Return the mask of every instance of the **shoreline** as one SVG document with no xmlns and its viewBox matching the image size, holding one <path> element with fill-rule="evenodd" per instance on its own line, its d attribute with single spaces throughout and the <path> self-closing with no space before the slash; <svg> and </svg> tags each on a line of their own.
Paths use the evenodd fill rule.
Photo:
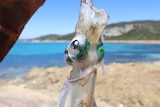
<svg viewBox="0 0 160 107">
<path fill-rule="evenodd" d="M 56 70 L 68 69 L 66 70 L 70 69 L 70 71 L 65 71 L 69 73 L 72 69 L 72 66 L 68 65 L 62 67 L 56 66 L 43 67 L 39 67 L 33 68 L 27 72 L 25 73 L 27 74 L 31 72 L 37 71 L 38 74 L 38 69 L 41 73 L 42 70 L 47 71 L 48 71 L 49 74 L 51 72 L 49 71 L 53 72 L 51 70 L 57 71 Z M 160 60 L 158 60 L 156 61 L 142 62 L 122 62 L 124 63 L 118 62 L 113 62 L 108 64 L 104 64 L 105 67 L 109 67 L 112 66 L 113 68 L 115 67 L 111 65 L 122 65 L 122 66 L 125 65 L 133 65 L 131 64 L 136 65 L 150 65 L 159 64 L 160 66 Z M 101 69 L 101 65 L 96 65 L 98 66 L 94 66 L 100 70 Z"/>
<path fill-rule="evenodd" d="M 52 68 L 56 69 L 71 68 L 71 66 L 66 64 L 67 65 L 61 66 L 56 66 L 58 65 L 53 66 L 55 65 L 44 67 L 40 66 L 36 66 L 29 68 L 31 69 L 21 71 L 19 72 L 14 72 L 16 73 L 12 72 L 12 75 L 9 76 L 9 71 L 5 72 L 7 71 L 3 72 L 2 73 L 0 69 L 0 77 L 1 77 L 0 81 L 3 80 L 12 80 L 18 77 L 22 77 L 26 74 L 34 70 L 38 70 Z M 117 62 L 105 63 L 104 66 L 109 66 L 113 64 L 118 64 L 125 65 L 133 63 L 136 64 L 150 64 L 148 65 L 155 63 L 160 63 L 160 60 L 157 60 L 153 61 L 141 61 L 137 62 L 139 61 L 135 62 L 130 61 L 132 62 Z M 95 66 L 97 67 L 101 67 L 101 65 L 97 65 L 99 66 Z M 15 69 L 14 71 L 16 71 Z"/>
<path fill-rule="evenodd" d="M 105 40 L 104 43 L 125 43 L 138 44 L 136 43 L 141 44 L 160 44 L 160 40 Z M 38 40 L 34 40 L 30 41 L 16 41 L 19 42 L 26 43 L 24 42 L 28 43 L 26 42 L 37 43 L 50 43 L 54 42 L 61 43 L 65 43 L 65 42 L 69 43 L 71 41 L 64 40 L 54 41 L 46 40 L 42 41 Z"/>
<path fill-rule="evenodd" d="M 104 41 L 104 43 L 125 43 L 138 44 L 160 44 L 160 40 L 106 40 L 108 41 Z"/>
</svg>

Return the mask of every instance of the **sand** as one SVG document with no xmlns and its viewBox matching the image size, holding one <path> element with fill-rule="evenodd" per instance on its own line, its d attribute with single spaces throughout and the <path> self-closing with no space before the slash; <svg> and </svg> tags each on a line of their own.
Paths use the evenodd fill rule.
<svg viewBox="0 0 160 107">
<path fill-rule="evenodd" d="M 127 63 L 123 64 L 119 63 L 113 63 L 105 66 L 106 72 L 103 76 L 101 72 L 101 67 L 98 67 L 98 73 L 96 83 L 95 93 L 95 97 L 98 107 L 160 107 L 160 62 L 155 62 L 151 63 Z M 12 80 L 4 81 L 0 80 L 0 107 L 56 107 L 56 103 L 58 99 L 63 83 L 69 74 L 72 68 L 69 66 L 61 68 L 54 67 L 42 68 L 36 68 L 30 71 L 25 75 L 21 77 L 17 77 L 16 79 Z"/>
</svg>

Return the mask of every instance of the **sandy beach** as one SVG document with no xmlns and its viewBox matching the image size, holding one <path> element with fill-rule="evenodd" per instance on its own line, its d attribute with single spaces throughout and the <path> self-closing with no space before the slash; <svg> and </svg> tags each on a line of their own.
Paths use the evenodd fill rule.
<svg viewBox="0 0 160 107">
<path fill-rule="evenodd" d="M 95 97 L 98 107 L 160 107 L 160 62 L 155 62 L 153 63 L 127 63 L 123 64 L 117 63 L 113 63 L 105 66 L 106 72 L 103 76 L 101 72 L 101 67 L 98 67 L 98 73 L 96 83 L 95 93 Z M 54 67 L 42 68 L 35 68 L 30 71 L 25 75 L 12 80 L 3 81 L 2 79 L 0 82 L 0 107 L 55 107 L 62 87 L 64 82 L 72 68 L 69 66 L 61 68 Z"/>
</svg>

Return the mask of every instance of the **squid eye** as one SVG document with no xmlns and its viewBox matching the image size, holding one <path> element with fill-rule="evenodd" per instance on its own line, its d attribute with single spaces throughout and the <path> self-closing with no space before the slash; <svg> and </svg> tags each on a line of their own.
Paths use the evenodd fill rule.
<svg viewBox="0 0 160 107">
<path fill-rule="evenodd" d="M 78 46 L 79 44 L 78 40 L 75 40 L 74 43 L 75 46 Z"/>
<path fill-rule="evenodd" d="M 79 43 L 79 41 L 78 40 L 74 40 L 71 44 L 71 48 L 79 50 L 81 49 Z"/>
</svg>

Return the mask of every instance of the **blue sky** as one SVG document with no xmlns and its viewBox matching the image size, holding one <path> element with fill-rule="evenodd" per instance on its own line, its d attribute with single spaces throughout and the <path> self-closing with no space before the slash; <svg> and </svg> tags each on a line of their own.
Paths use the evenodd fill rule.
<svg viewBox="0 0 160 107">
<path fill-rule="evenodd" d="M 75 28 L 75 26 L 78 20 L 80 4 L 80 0 L 46 0 L 46 1 L 43 6 L 39 8 L 29 21 L 21 34 L 20 39 L 32 38 L 42 36 L 48 34 L 57 34 L 61 35 L 70 33 L 74 32 Z M 120 22 L 132 21 L 139 20 L 160 20 L 160 0 L 93 0 L 95 8 L 96 7 L 105 9 L 106 11 L 110 16 L 109 24 Z"/>
</svg>

